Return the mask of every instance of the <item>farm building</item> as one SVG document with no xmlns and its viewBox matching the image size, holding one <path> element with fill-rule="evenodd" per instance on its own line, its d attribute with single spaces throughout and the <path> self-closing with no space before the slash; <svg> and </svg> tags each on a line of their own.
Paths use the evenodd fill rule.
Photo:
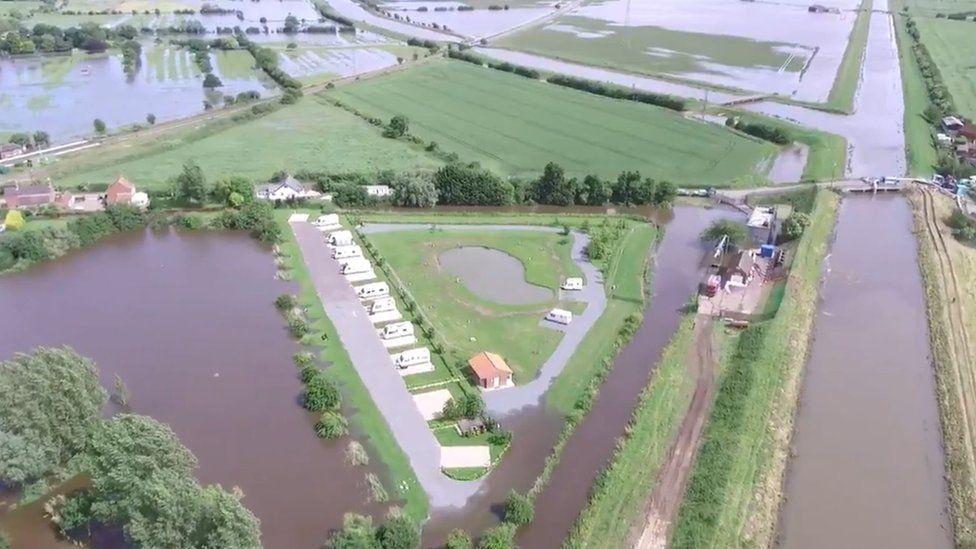
<svg viewBox="0 0 976 549">
<path fill-rule="evenodd" d="M 114 182 L 107 187 L 104 197 L 104 202 L 106 206 L 118 204 L 130 204 L 142 208 L 148 207 L 149 199 L 147 194 L 143 192 L 138 192 L 134 184 L 127 180 L 124 176 L 120 175 Z"/>
<path fill-rule="evenodd" d="M 36 183 L 29 185 L 17 185 L 5 188 L 3 194 L 8 209 L 13 209 L 29 207 L 38 207 L 55 203 L 56 195 L 53 187 L 49 181 L 48 183 Z"/>
<path fill-rule="evenodd" d="M 11 143 L 0 144 L 0 159 L 6 159 L 21 155 L 25 153 L 26 149 L 22 146 L 17 144 Z"/>
<path fill-rule="evenodd" d="M 473 356 L 468 362 L 469 365 L 478 379 L 478 385 L 485 389 L 493 389 L 513 386 L 513 372 L 501 356 L 491 352 L 483 351 Z"/>
<path fill-rule="evenodd" d="M 255 190 L 255 195 L 258 199 L 274 201 L 284 201 L 289 200 L 318 198 L 322 195 L 318 192 L 309 188 L 290 175 L 287 175 L 281 180 L 257 186 Z"/>
</svg>

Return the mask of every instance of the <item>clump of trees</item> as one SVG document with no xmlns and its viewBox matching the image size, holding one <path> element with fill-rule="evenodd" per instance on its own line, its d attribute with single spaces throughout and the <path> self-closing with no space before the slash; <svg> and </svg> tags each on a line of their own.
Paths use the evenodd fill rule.
<svg viewBox="0 0 976 549">
<path fill-rule="evenodd" d="M 504 513 L 505 521 L 520 526 L 530 523 L 534 517 L 534 504 L 527 496 L 519 493 L 512 489 L 507 497 L 505 502 Z"/>
<path fill-rule="evenodd" d="M 747 229 L 742 223 L 730 220 L 721 219 L 715 221 L 701 233 L 700 237 L 703 242 L 717 242 L 726 236 L 730 245 L 740 246 L 749 241 L 749 235 Z"/>
<path fill-rule="evenodd" d="M 911 16 L 905 15 L 906 30 L 911 39 L 911 48 L 926 87 L 931 105 L 935 111 L 934 123 L 943 116 L 955 112 L 954 99 L 945 83 L 938 65 L 934 62 L 926 46 L 922 43 L 917 25 Z"/>
<path fill-rule="evenodd" d="M 726 125 L 742 132 L 779 145 L 791 144 L 792 140 L 787 132 L 780 128 L 766 124 L 755 122 L 745 122 L 733 117 L 729 117 L 726 121 Z"/>
<path fill-rule="evenodd" d="M 238 32 L 235 36 L 241 46 L 249 51 L 255 59 L 256 65 L 285 90 L 282 100 L 283 103 L 294 103 L 302 94 L 302 84 L 278 66 L 278 56 L 276 52 L 268 48 L 259 46 L 253 42 L 243 33 Z"/>
<path fill-rule="evenodd" d="M 435 206 L 438 200 L 438 192 L 432 175 L 424 173 L 415 174 L 403 173 L 398 173 L 391 178 L 390 185 L 393 191 L 393 203 L 398 206 L 428 208 Z"/>
<path fill-rule="evenodd" d="M 434 175 L 434 182 L 438 195 L 438 201 L 443 204 L 454 205 L 486 205 L 499 206 L 508 205 L 513 203 L 514 189 L 511 183 L 501 179 L 493 173 L 476 165 L 466 165 L 458 163 L 453 163 L 439 169 Z"/>
<path fill-rule="evenodd" d="M 226 210 L 212 220 L 212 227 L 219 229 L 224 229 L 246 231 L 253 237 L 265 243 L 273 244 L 281 241 L 281 229 L 275 219 L 273 206 L 265 202 L 257 201 L 252 201 L 237 209 Z"/>
<path fill-rule="evenodd" d="M 791 241 L 799 238 L 810 224 L 810 216 L 804 212 L 794 211 L 784 221 L 782 225 L 782 241 Z"/>
<path fill-rule="evenodd" d="M 484 403 L 479 394 L 467 393 L 457 398 L 450 398 L 444 405 L 442 410 L 441 417 L 446 420 L 455 420 L 463 418 L 476 418 L 480 416 L 484 413 L 485 407 Z"/>
<path fill-rule="evenodd" d="M 961 241 L 971 243 L 976 242 L 976 222 L 961 210 L 955 209 L 947 221 L 947 224 L 951 229 L 954 236 Z"/>
<path fill-rule="evenodd" d="M 384 137 L 396 139 L 403 137 L 409 133 L 409 121 L 404 115 L 394 115 L 382 133 Z"/>
<path fill-rule="evenodd" d="M 377 527 L 373 523 L 371 517 L 351 513 L 345 514 L 342 528 L 334 531 L 325 545 L 327 549 L 417 549 L 420 544 L 420 536 L 419 529 L 398 508 L 392 508 L 388 514 L 384 522 Z"/>
</svg>

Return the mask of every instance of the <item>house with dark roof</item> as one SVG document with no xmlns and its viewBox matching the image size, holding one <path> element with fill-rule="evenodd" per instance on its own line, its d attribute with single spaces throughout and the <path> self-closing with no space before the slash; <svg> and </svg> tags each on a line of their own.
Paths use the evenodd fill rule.
<svg viewBox="0 0 976 549">
<path fill-rule="evenodd" d="M 39 207 L 55 203 L 56 198 L 56 194 L 53 186 L 49 183 L 34 183 L 27 185 L 16 185 L 4 188 L 3 197 L 6 203 L 7 209 L 30 208 Z"/>
<path fill-rule="evenodd" d="M 275 182 L 259 185 L 255 189 L 255 196 L 259 199 L 273 201 L 283 201 L 301 199 L 311 199 L 321 197 L 320 193 L 311 189 L 297 180 L 289 174 L 280 180 Z"/>
</svg>

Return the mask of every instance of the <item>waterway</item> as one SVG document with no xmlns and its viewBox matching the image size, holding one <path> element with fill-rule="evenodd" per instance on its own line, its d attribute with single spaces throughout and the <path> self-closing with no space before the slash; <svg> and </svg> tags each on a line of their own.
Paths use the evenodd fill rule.
<svg viewBox="0 0 976 549">
<path fill-rule="evenodd" d="M 0 315 L 0 358 L 40 346 L 69 345 L 98 364 L 103 385 L 109 388 L 118 374 L 130 389 L 132 411 L 168 423 L 199 460 L 198 477 L 202 483 L 243 488 L 245 505 L 259 517 L 266 548 L 318 548 L 327 538 L 330 529 L 341 525 L 343 512 L 367 512 L 381 518 L 386 506 L 369 504 L 365 473 L 379 469 L 347 466 L 343 453 L 349 439 L 329 443 L 315 437 L 314 418 L 297 404 L 301 388 L 291 357 L 300 348 L 287 335 L 284 323 L 272 304 L 277 295 L 294 290 L 293 285 L 273 279 L 276 269 L 271 252 L 243 234 L 150 232 L 114 237 L 87 250 L 0 279 L 0 303 L 5 311 L 17 313 Z M 36 528 L 34 537 L 18 538 L 15 546 L 36 549 L 57 546 L 47 528 Z M 106 413 L 117 411 L 110 403 Z"/>
<path fill-rule="evenodd" d="M 951 547 L 951 527 L 946 511 L 944 471 L 934 377 L 929 354 L 925 308 L 909 206 L 902 197 L 845 198 L 840 209 L 836 235 L 828 261 L 811 354 L 806 369 L 794 439 L 795 456 L 790 465 L 786 502 L 781 521 L 781 541 L 784 548 L 854 547 L 917 548 Z"/>
</svg>

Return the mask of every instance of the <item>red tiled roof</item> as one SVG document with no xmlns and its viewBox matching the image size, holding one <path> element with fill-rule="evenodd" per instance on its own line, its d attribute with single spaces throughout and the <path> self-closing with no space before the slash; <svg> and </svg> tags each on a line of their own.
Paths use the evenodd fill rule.
<svg viewBox="0 0 976 549">
<path fill-rule="evenodd" d="M 501 356 L 497 354 L 489 352 L 480 352 L 472 357 L 469 361 L 469 365 L 480 379 L 490 379 L 501 376 L 505 373 L 511 375 L 512 371 Z"/>
</svg>

